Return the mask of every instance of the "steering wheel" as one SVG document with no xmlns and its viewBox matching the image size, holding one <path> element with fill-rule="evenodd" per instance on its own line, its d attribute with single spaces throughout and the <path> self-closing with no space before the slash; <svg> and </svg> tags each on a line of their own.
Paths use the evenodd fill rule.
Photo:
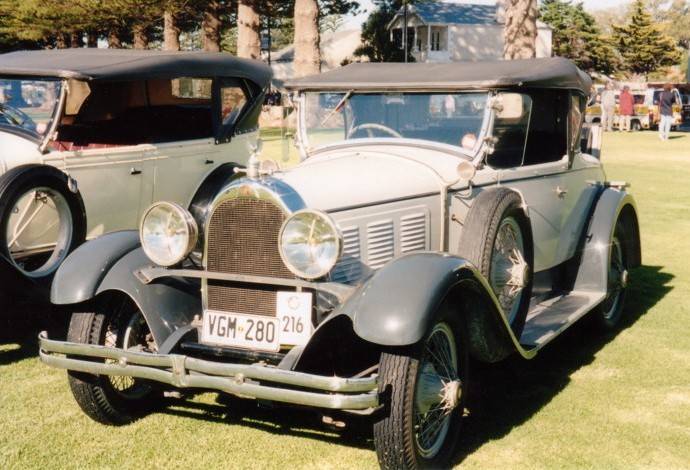
<svg viewBox="0 0 690 470">
<path fill-rule="evenodd" d="M 0 104 L 0 115 L 4 116 L 8 123 L 27 129 L 35 131 L 36 127 L 36 123 L 25 113 L 21 110 L 7 104 Z"/>
<path fill-rule="evenodd" d="M 366 130 L 369 138 L 374 137 L 372 130 L 378 130 L 389 134 L 397 138 L 402 138 L 403 136 L 399 133 L 393 129 L 381 124 L 373 123 L 363 123 L 365 124 L 358 125 L 354 127 L 348 132 L 347 137 L 349 139 L 356 133 L 361 130 Z"/>
</svg>

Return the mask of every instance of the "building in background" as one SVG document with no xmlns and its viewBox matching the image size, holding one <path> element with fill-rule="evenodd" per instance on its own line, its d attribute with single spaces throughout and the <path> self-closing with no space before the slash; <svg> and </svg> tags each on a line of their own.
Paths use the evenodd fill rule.
<svg viewBox="0 0 690 470">
<path fill-rule="evenodd" d="M 449 3 L 441 1 L 428 1 L 407 6 L 407 15 L 402 7 L 388 26 L 393 41 L 402 47 L 405 16 L 407 20 L 408 42 L 412 44 L 412 54 L 417 62 L 437 62 L 470 61 L 501 59 L 503 55 L 503 37 L 504 19 L 503 8 L 496 4 Z M 552 53 L 552 29 L 542 22 L 538 22 L 538 32 L 536 52 L 537 57 L 550 57 Z"/>
</svg>

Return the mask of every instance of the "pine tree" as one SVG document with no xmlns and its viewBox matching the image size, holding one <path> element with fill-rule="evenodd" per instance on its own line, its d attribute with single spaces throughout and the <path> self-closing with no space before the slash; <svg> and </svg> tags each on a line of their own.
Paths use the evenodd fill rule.
<svg viewBox="0 0 690 470">
<path fill-rule="evenodd" d="M 602 35 L 594 17 L 585 11 L 581 3 L 574 4 L 567 0 L 543 0 L 540 9 L 540 20 L 552 27 L 552 39 L 553 55 L 564 57 L 571 59 L 581 68 L 589 72 L 599 72 L 610 76 L 620 68 L 620 59 L 610 39 Z"/>
<path fill-rule="evenodd" d="M 681 54 L 673 38 L 664 34 L 660 26 L 654 23 L 652 17 L 647 11 L 643 0 L 636 0 L 633 6 L 633 13 L 627 25 L 614 25 L 614 39 L 623 59 L 625 69 L 634 74 L 646 76 L 663 68 L 678 64 L 682 59 Z"/>
</svg>

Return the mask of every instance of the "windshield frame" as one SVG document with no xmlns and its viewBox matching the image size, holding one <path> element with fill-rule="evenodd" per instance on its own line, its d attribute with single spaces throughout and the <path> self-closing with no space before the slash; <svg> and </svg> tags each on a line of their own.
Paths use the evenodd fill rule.
<svg viewBox="0 0 690 470">
<path fill-rule="evenodd" d="M 316 93 L 320 94 L 337 93 L 343 94 L 345 104 L 355 95 L 364 95 L 393 93 L 388 89 L 358 91 L 354 88 L 350 90 L 320 90 L 316 91 L 302 90 L 293 98 L 293 102 L 298 105 L 298 123 L 295 144 L 299 149 L 302 161 L 313 155 L 336 148 L 359 146 L 402 144 L 437 150 L 474 161 L 478 161 L 485 151 L 492 122 L 494 90 L 486 89 L 462 89 L 396 90 L 394 94 L 461 94 L 465 93 L 486 94 L 486 101 L 482 115 L 482 123 L 477 138 L 477 143 L 473 149 L 467 149 L 460 146 L 424 139 L 401 137 L 383 137 L 346 139 L 310 147 L 307 129 L 307 108 L 306 103 L 307 93 Z"/>
<path fill-rule="evenodd" d="M 13 124 L 0 123 L 0 129 L 4 132 L 9 132 L 15 134 L 33 141 L 41 146 L 44 141 L 48 140 L 54 131 L 61 112 L 61 103 L 66 99 L 67 85 L 67 80 L 59 77 L 49 76 L 42 76 L 6 75 L 0 74 L 0 81 L 17 81 L 40 82 L 53 82 L 59 85 L 49 117 L 45 122 L 46 126 L 46 130 L 44 134 L 19 125 Z M 10 109 L 15 109 L 31 118 L 30 114 L 25 112 L 22 108 L 16 108 L 9 104 Z"/>
</svg>

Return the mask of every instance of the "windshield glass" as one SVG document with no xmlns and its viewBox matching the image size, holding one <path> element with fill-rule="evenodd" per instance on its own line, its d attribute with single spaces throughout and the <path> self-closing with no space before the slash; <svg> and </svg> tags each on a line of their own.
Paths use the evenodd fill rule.
<svg viewBox="0 0 690 470">
<path fill-rule="evenodd" d="M 18 127 L 28 131 L 36 133 L 42 136 L 46 133 L 50 126 L 60 94 L 61 82 L 57 80 L 44 80 L 9 78 L 0 77 L 0 126 L 7 126 Z"/>
<path fill-rule="evenodd" d="M 476 150 L 484 118 L 488 93 L 363 93 L 306 93 L 305 126 L 306 147 L 313 148 L 346 140 L 370 138 L 403 138 L 418 139 L 460 147 L 468 153 Z"/>
</svg>

